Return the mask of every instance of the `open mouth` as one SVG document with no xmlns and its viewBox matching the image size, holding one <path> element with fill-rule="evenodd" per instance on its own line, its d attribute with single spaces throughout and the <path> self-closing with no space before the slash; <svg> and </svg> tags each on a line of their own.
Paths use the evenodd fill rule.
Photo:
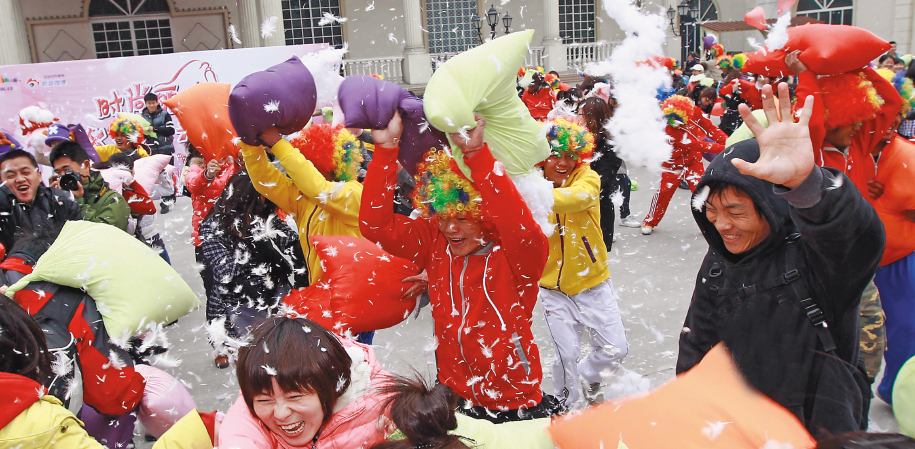
<svg viewBox="0 0 915 449">
<path fill-rule="evenodd" d="M 296 436 L 304 431 L 304 425 L 305 425 L 304 421 L 300 421 L 294 424 L 286 425 L 279 425 L 280 429 L 288 436 Z"/>
<path fill-rule="evenodd" d="M 454 245 L 458 245 L 466 241 L 466 238 L 452 238 L 448 240 Z"/>
<path fill-rule="evenodd" d="M 19 192 L 24 194 L 25 193 L 29 191 L 29 186 L 27 185 L 21 185 L 16 188 L 16 190 Z"/>
<path fill-rule="evenodd" d="M 739 235 L 734 235 L 722 234 L 722 237 L 725 242 L 733 242 L 738 240 L 739 239 Z"/>
</svg>

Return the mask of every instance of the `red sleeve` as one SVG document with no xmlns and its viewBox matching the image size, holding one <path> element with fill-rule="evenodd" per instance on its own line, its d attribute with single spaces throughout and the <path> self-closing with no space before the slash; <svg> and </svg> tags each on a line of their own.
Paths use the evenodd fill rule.
<svg viewBox="0 0 915 449">
<path fill-rule="evenodd" d="M 496 228 L 502 249 L 503 249 L 516 277 L 520 280 L 531 280 L 538 283 L 548 259 L 549 244 L 539 225 L 535 221 L 529 208 L 518 191 L 514 183 L 505 172 L 504 166 L 495 171 L 497 161 L 485 143 L 483 147 L 473 157 L 465 159 L 465 163 L 470 168 L 475 187 L 480 191 L 486 213 Z"/>
<path fill-rule="evenodd" d="M 824 123 L 825 119 L 825 109 L 821 95 L 818 87 L 816 74 L 808 70 L 798 75 L 798 83 L 795 90 L 797 101 L 795 107 L 795 111 L 799 111 L 803 107 L 807 97 L 812 95 L 814 98 L 814 105 L 811 119 L 809 123 L 809 128 L 813 149 L 816 155 L 822 152 L 826 132 Z M 822 166 L 823 162 L 821 154 L 816 161 L 817 165 Z"/>
<path fill-rule="evenodd" d="M 713 122 L 703 115 L 700 109 L 697 114 L 698 118 L 696 121 L 699 127 L 703 129 L 709 138 L 710 138 L 720 145 L 724 145 L 729 137 L 721 129 L 714 125 Z"/>
<path fill-rule="evenodd" d="M 902 99 L 893 85 L 874 70 L 868 67 L 863 70 L 867 79 L 871 81 L 878 95 L 884 100 L 884 104 L 877 110 L 875 119 L 864 122 L 859 130 L 853 137 L 852 148 L 869 155 L 871 151 L 882 138 L 900 112 L 902 104 Z"/>
<path fill-rule="evenodd" d="M 129 206 L 132 213 L 140 215 L 150 215 L 155 214 L 157 210 L 154 202 L 148 195 L 140 184 L 134 181 L 127 188 L 123 189 L 123 195 Z"/>
<path fill-rule="evenodd" d="M 394 213 L 394 193 L 396 185 L 398 148 L 386 148 L 376 145 L 363 185 L 363 194 L 359 213 L 360 231 L 365 238 L 380 245 L 392 255 L 412 261 L 422 268 L 426 268 L 429 253 L 432 247 L 433 227 L 429 220 L 418 218 L 413 220 L 408 217 Z"/>
<path fill-rule="evenodd" d="M 222 193 L 229 179 L 237 170 L 234 164 L 227 164 L 220 173 L 211 181 L 204 176 L 205 169 L 197 165 L 193 165 L 189 170 L 185 177 L 185 184 L 192 195 L 199 196 L 206 198 L 216 198 Z"/>
<path fill-rule="evenodd" d="M 748 102 L 753 110 L 760 109 L 762 108 L 762 104 L 761 91 L 756 87 L 755 83 L 752 83 L 746 80 L 741 80 L 737 81 L 740 85 L 741 92 L 740 94 L 742 98 Z"/>
<path fill-rule="evenodd" d="M 122 360 L 113 365 L 108 355 L 116 348 L 109 348 L 106 335 L 96 336 L 89 321 L 101 321 L 96 318 L 87 319 L 84 315 L 86 311 L 84 304 L 80 304 L 68 329 L 77 340 L 77 347 L 84 386 L 83 396 L 84 402 L 103 414 L 119 415 L 136 409 L 143 395 L 145 387 L 145 379 L 134 370 L 129 354 L 120 350 L 118 356 Z M 128 365 L 118 369 L 115 365 L 121 364 Z"/>
</svg>

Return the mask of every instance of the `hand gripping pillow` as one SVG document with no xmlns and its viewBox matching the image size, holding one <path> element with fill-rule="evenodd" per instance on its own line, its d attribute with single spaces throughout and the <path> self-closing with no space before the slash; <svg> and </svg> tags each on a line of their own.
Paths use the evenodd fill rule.
<svg viewBox="0 0 915 449">
<path fill-rule="evenodd" d="M 747 384 L 723 344 L 718 344 L 692 369 L 644 396 L 633 396 L 609 401 L 587 410 L 580 414 L 557 420 L 549 430 L 558 448 L 618 448 L 623 444 L 629 449 L 678 448 L 729 449 L 760 449 L 771 439 L 798 449 L 815 447 L 815 442 L 799 420 L 791 413 Z"/>
<path fill-rule="evenodd" d="M 284 298 L 283 302 L 301 315 L 316 322 L 340 335 L 344 335 L 348 331 L 355 333 L 387 328 L 402 322 L 409 314 L 415 305 L 415 298 L 404 302 L 400 296 L 413 284 L 401 282 L 404 278 L 418 274 L 421 270 L 409 261 L 392 256 L 366 239 L 349 236 L 310 236 L 319 255 L 324 272 L 321 281 L 304 289 L 294 290 Z"/>
<path fill-rule="evenodd" d="M 518 96 L 515 84 L 517 68 L 523 65 L 534 30 L 528 30 L 509 34 L 457 55 L 438 68 L 427 85 L 423 100 L 425 114 L 432 126 L 446 133 L 454 133 L 475 127 L 474 111 L 483 116 L 487 120 L 484 138 L 493 154 L 505 167 L 510 176 L 528 173 L 534 166 L 547 158 L 550 153 L 549 145 L 536 122 Z M 455 158 L 465 175 L 470 176 L 470 171 L 463 162 L 460 150 L 452 145 Z"/>
<path fill-rule="evenodd" d="M 337 96 L 345 118 L 345 126 L 349 128 L 370 129 L 385 129 L 395 112 L 399 112 L 403 121 L 403 130 L 401 138 L 401 146 L 398 158 L 404 168 L 412 175 L 416 175 L 416 166 L 421 160 L 426 151 L 433 147 L 443 148 L 447 142 L 445 134 L 431 126 L 427 122 L 423 108 L 423 101 L 396 84 L 365 75 L 356 75 L 345 78 L 342 82 Z"/>
<path fill-rule="evenodd" d="M 32 272 L 8 288 L 6 295 L 12 298 L 14 293 L 34 281 L 44 281 L 82 289 L 95 299 L 109 334 L 114 338 L 136 335 L 146 330 L 149 323 L 167 324 L 183 316 L 200 305 L 199 300 L 179 274 L 154 251 L 131 235 L 106 224 L 83 221 L 68 221 L 53 244 L 37 262 Z"/>
<path fill-rule="evenodd" d="M 163 154 L 158 154 L 137 160 L 134 165 L 134 178 L 143 188 L 147 192 L 153 192 L 157 181 L 161 173 L 171 161 L 171 155 Z"/>
<path fill-rule="evenodd" d="M 749 55 L 749 58 L 742 71 L 774 77 L 786 76 L 793 74 L 784 62 L 786 55 L 795 50 L 802 50 L 799 59 L 816 75 L 834 75 L 862 68 L 890 49 L 890 44 L 869 31 L 854 26 L 821 24 L 809 24 L 788 29 L 788 42 L 780 49 L 766 52 L 759 50 Z"/>
<path fill-rule="evenodd" d="M 305 127 L 315 110 L 317 99 L 316 86 L 312 75 L 298 57 L 292 57 L 288 60 L 263 71 L 253 73 L 245 77 L 233 88 L 229 98 L 229 116 L 235 129 L 242 141 L 249 145 L 263 145 L 258 136 L 275 125 L 283 134 L 290 134 Z"/>
<path fill-rule="evenodd" d="M 223 83 L 200 83 L 183 90 L 178 94 L 163 102 L 175 115 L 182 127 L 186 131 L 188 139 L 207 160 L 220 160 L 228 156 L 235 156 L 239 149 L 234 139 L 238 136 L 230 120 L 228 104 L 231 85 Z"/>
</svg>

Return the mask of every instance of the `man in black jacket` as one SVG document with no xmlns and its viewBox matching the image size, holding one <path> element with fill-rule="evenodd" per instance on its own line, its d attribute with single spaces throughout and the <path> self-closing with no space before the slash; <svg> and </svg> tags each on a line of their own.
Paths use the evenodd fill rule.
<svg viewBox="0 0 915 449">
<path fill-rule="evenodd" d="M 0 176 L 4 182 L 0 190 L 0 242 L 7 250 L 11 249 L 17 238 L 24 233 L 31 233 L 40 229 L 53 226 L 59 228 L 68 220 L 82 220 L 80 208 L 69 192 L 46 187 L 42 184 L 37 162 L 34 156 L 23 150 L 12 150 L 0 156 Z"/>
<path fill-rule="evenodd" d="M 145 95 L 144 100 L 146 107 L 141 112 L 141 116 L 147 120 L 157 135 L 155 138 L 147 135 L 146 142 L 150 149 L 151 155 L 162 154 L 172 155 L 172 165 L 174 165 L 174 153 L 173 138 L 176 131 L 172 122 L 170 114 L 162 108 L 158 101 L 157 95 L 151 92 Z M 176 197 L 174 191 L 172 194 L 163 196 L 160 206 L 162 213 L 167 213 L 174 204 Z"/>
<path fill-rule="evenodd" d="M 694 217 L 709 244 L 680 337 L 677 373 L 685 372 L 697 364 L 711 347 L 723 340 L 750 384 L 795 414 L 815 437 L 866 429 L 870 392 L 859 356 L 858 309 L 861 293 L 876 271 L 885 243 L 884 227 L 873 209 L 841 171 L 815 166 L 807 124 L 813 111 L 808 98 L 798 124 L 777 117 L 771 86 L 763 87 L 764 108 L 771 127 L 764 129 L 743 104 L 739 112 L 758 139 L 742 142 L 721 153 L 709 166 L 694 195 Z M 779 85 L 781 117 L 793 117 L 786 84 Z"/>
</svg>

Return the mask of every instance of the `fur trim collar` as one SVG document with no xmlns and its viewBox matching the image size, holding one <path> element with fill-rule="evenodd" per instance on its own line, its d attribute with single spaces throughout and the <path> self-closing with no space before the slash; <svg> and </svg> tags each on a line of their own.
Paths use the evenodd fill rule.
<svg viewBox="0 0 915 449">
<path fill-rule="evenodd" d="M 350 376 L 350 384 L 346 391 L 337 399 L 334 405 L 333 413 L 337 413 L 354 402 L 362 396 L 368 393 L 371 387 L 371 380 L 372 368 L 367 359 L 369 355 L 361 347 L 356 346 L 345 348 L 352 360 Z"/>
</svg>

